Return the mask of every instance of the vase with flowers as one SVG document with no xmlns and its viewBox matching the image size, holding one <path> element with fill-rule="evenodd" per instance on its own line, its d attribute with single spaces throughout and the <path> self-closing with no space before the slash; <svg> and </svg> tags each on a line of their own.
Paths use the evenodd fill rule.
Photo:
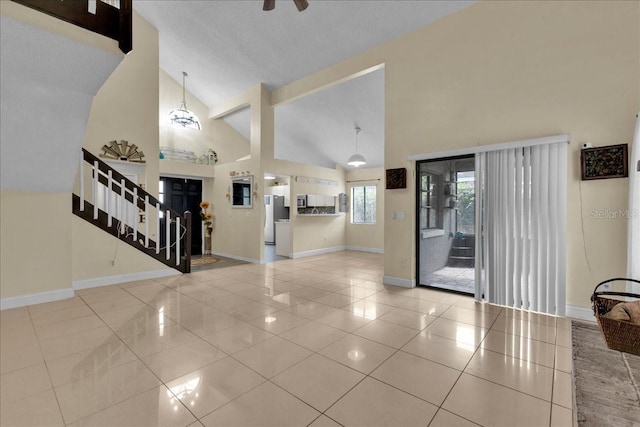
<svg viewBox="0 0 640 427">
<path fill-rule="evenodd" d="M 212 213 L 208 211 L 210 203 L 206 201 L 202 201 L 199 205 L 201 209 L 200 212 L 200 216 L 206 231 L 205 238 L 205 246 L 204 255 L 211 255 L 211 238 L 213 227 L 213 223 L 214 217 Z"/>
</svg>

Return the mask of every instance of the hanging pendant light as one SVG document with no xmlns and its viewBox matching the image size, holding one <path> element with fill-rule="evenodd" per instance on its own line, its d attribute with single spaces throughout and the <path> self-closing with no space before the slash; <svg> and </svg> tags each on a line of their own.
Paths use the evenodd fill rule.
<svg viewBox="0 0 640 427">
<path fill-rule="evenodd" d="M 347 164 L 351 166 L 358 167 L 366 164 L 366 160 L 365 159 L 362 155 L 358 154 L 358 135 L 361 131 L 360 127 L 356 126 L 355 128 L 356 138 L 356 153 L 354 154 L 348 159 Z"/>
<path fill-rule="evenodd" d="M 170 112 L 169 117 L 170 121 L 174 124 L 179 125 L 185 128 L 189 128 L 199 130 L 201 129 L 200 122 L 196 114 L 188 110 L 186 105 L 185 90 L 185 78 L 189 75 L 184 71 L 182 72 L 183 78 L 183 97 L 182 102 L 179 108 Z"/>
</svg>

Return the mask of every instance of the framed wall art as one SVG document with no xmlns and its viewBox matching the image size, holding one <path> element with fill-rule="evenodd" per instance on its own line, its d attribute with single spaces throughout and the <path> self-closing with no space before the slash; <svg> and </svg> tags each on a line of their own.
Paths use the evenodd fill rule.
<svg viewBox="0 0 640 427">
<path fill-rule="evenodd" d="M 386 169 L 386 189 L 402 189 L 406 188 L 406 168 L 399 168 L 395 169 Z"/>
<path fill-rule="evenodd" d="M 581 150 L 581 164 L 582 180 L 589 180 L 628 177 L 628 144 L 619 144 L 601 147 L 589 148 Z"/>
</svg>

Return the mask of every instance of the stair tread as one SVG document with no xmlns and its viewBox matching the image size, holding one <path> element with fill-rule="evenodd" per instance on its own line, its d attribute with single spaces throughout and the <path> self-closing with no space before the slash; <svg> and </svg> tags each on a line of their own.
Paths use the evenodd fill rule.
<svg viewBox="0 0 640 427">
<path fill-rule="evenodd" d="M 452 259 L 467 260 L 472 260 L 476 258 L 473 256 L 451 256 L 448 258 Z"/>
<path fill-rule="evenodd" d="M 466 250 L 473 249 L 474 249 L 474 247 L 468 246 L 453 246 L 452 249 Z"/>
</svg>

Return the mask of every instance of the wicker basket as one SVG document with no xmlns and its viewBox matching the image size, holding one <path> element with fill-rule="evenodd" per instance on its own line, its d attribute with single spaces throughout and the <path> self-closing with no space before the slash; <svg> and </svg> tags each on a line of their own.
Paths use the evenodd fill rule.
<svg viewBox="0 0 640 427">
<path fill-rule="evenodd" d="M 617 304 L 624 301 L 603 296 L 640 298 L 640 295 L 631 293 L 607 291 L 598 291 L 598 288 L 605 284 L 615 281 L 626 281 L 640 283 L 638 280 L 621 278 L 614 278 L 602 282 L 597 285 L 591 298 L 593 310 L 607 345 L 611 349 L 637 355 L 640 355 L 640 325 L 629 322 L 609 318 L 602 316 L 608 312 Z"/>
</svg>

